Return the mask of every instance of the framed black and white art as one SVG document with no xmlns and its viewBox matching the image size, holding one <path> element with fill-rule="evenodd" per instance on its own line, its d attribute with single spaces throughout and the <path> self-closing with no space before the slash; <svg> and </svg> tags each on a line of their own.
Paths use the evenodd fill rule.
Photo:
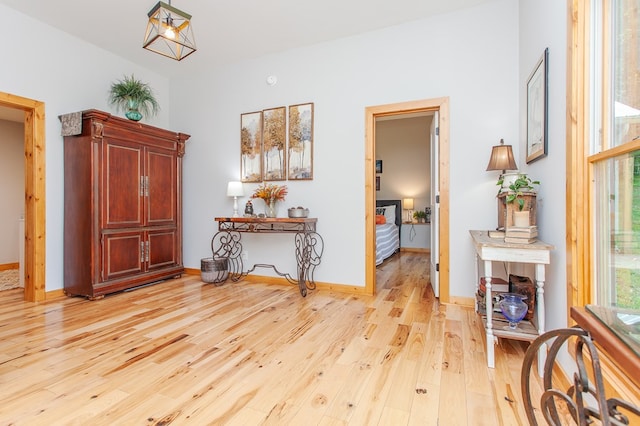
<svg viewBox="0 0 640 426">
<path fill-rule="evenodd" d="M 527 83 L 527 116 L 526 123 L 527 127 L 526 144 L 526 163 L 530 163 L 539 159 L 547 155 L 547 150 L 548 142 L 547 137 L 548 131 L 547 127 L 548 83 L 547 79 L 548 75 L 548 56 L 549 50 L 547 47 L 542 56 L 537 63 L 529 77 Z"/>
</svg>

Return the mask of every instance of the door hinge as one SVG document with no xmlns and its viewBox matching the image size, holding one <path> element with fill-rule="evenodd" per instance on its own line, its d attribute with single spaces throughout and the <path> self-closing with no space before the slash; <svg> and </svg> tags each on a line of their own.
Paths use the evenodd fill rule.
<svg viewBox="0 0 640 426">
<path fill-rule="evenodd" d="M 436 195 L 435 202 L 437 204 L 439 204 L 440 200 L 440 196 L 438 195 Z"/>
<path fill-rule="evenodd" d="M 437 127 L 436 126 L 435 131 L 436 136 L 439 136 L 439 127 Z"/>
<path fill-rule="evenodd" d="M 439 272 L 439 263 L 436 263 L 436 268 L 435 266 L 436 272 Z"/>
</svg>

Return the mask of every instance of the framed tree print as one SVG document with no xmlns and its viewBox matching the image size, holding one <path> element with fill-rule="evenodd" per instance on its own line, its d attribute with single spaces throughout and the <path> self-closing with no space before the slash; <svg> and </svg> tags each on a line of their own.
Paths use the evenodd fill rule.
<svg viewBox="0 0 640 426">
<path fill-rule="evenodd" d="M 526 163 L 530 163 L 547 155 L 547 113 L 548 91 L 547 74 L 548 76 L 548 47 L 536 65 L 527 82 L 527 112 Z"/>
<path fill-rule="evenodd" d="M 286 107 L 277 107 L 279 108 L 268 109 L 263 111 L 263 153 L 262 157 L 263 163 L 263 181 L 277 181 L 286 179 L 285 159 L 286 141 Z"/>
<path fill-rule="evenodd" d="M 253 112 L 241 114 L 241 182 L 262 182 L 262 112 Z"/>
<path fill-rule="evenodd" d="M 313 103 L 307 103 L 289 106 L 289 135 L 288 158 L 288 180 L 309 180 L 313 179 L 313 107 Z"/>
</svg>

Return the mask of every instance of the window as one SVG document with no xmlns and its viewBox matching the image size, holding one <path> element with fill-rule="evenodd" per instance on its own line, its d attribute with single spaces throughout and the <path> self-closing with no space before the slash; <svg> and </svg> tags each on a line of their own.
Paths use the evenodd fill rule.
<svg viewBox="0 0 640 426">
<path fill-rule="evenodd" d="M 586 196 L 585 207 L 574 207 L 570 210 L 578 216 L 584 215 L 578 222 L 578 226 L 569 232 L 580 242 L 569 249 L 573 251 L 570 260 L 587 265 L 583 271 L 575 265 L 576 272 L 572 273 L 574 293 L 573 302 L 578 305 L 590 303 L 606 306 L 640 309 L 640 0 L 578 0 L 573 3 L 579 5 L 583 26 L 574 23 L 571 35 L 583 45 L 572 53 L 572 110 L 580 123 L 573 126 L 569 150 L 575 165 L 572 186 L 576 191 L 583 191 Z M 578 69 L 581 56 L 589 66 Z M 579 107 L 580 99 L 586 105 Z"/>
</svg>

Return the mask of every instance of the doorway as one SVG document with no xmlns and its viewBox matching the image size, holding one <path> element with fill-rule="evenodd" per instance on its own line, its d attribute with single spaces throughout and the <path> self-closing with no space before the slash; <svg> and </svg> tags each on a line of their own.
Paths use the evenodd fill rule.
<svg viewBox="0 0 640 426">
<path fill-rule="evenodd" d="M 375 126 L 376 118 L 394 115 L 399 115 L 429 112 L 434 112 L 438 118 L 436 124 L 439 130 L 438 145 L 438 177 L 432 183 L 432 187 L 438 188 L 439 194 L 439 220 L 436 231 L 439 235 L 439 242 L 437 252 L 439 276 L 440 302 L 449 303 L 449 192 L 448 188 L 449 174 L 449 97 L 438 98 L 367 107 L 365 111 L 365 210 L 366 214 L 365 227 L 365 294 L 375 294 L 375 277 L 376 273 L 375 256 L 375 186 L 374 182 L 375 170 Z"/>
<path fill-rule="evenodd" d="M 45 253 L 46 245 L 45 218 L 46 214 L 45 203 L 45 108 L 42 102 L 0 92 L 0 106 L 24 111 L 24 142 L 25 164 L 25 211 L 24 300 L 31 302 L 44 301 L 46 297 L 45 280 Z"/>
</svg>

